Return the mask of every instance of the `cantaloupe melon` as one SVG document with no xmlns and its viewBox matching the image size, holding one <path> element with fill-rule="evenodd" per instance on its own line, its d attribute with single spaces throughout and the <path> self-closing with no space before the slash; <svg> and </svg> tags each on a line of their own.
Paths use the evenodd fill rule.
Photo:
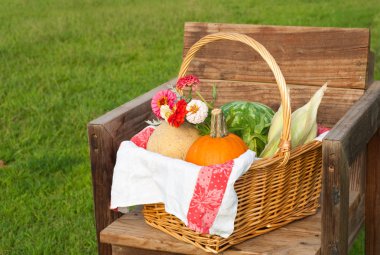
<svg viewBox="0 0 380 255">
<path fill-rule="evenodd" d="M 156 129 L 150 137 L 147 146 L 147 150 L 154 152 L 159 153 L 165 156 L 181 159 L 185 159 L 187 152 L 189 148 L 200 136 L 197 129 L 196 129 L 191 125 L 187 123 L 182 124 L 179 128 L 170 126 L 167 122 L 163 122 Z"/>
</svg>

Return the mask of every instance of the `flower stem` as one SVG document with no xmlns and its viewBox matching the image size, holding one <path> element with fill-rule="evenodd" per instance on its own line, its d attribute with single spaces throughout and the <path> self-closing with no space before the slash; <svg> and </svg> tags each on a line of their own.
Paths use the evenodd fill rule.
<svg viewBox="0 0 380 255">
<path fill-rule="evenodd" d="M 198 91 L 195 91 L 197 95 L 209 108 L 209 109 L 213 109 L 213 106 L 208 103 Z"/>
<path fill-rule="evenodd" d="M 190 89 L 187 102 L 190 102 L 192 99 L 192 91 L 194 90 Z"/>
</svg>

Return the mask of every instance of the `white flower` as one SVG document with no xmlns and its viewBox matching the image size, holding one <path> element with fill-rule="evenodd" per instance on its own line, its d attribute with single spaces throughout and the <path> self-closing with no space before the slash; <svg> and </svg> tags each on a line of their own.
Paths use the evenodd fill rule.
<svg viewBox="0 0 380 255">
<path fill-rule="evenodd" d="M 186 108 L 186 109 L 188 112 L 186 115 L 186 117 L 187 121 L 193 124 L 198 124 L 203 122 L 206 118 L 208 114 L 208 108 L 206 104 L 200 100 L 191 100 L 188 104 Z"/>
<path fill-rule="evenodd" d="M 173 112 L 172 111 L 169 106 L 170 105 L 162 105 L 160 108 L 160 114 L 163 119 L 165 119 L 165 121 L 168 121 L 168 119 Z"/>
</svg>

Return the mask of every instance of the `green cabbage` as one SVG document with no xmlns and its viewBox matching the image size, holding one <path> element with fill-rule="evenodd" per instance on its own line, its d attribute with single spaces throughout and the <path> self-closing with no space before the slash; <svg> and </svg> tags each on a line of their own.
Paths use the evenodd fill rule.
<svg viewBox="0 0 380 255">
<path fill-rule="evenodd" d="M 226 121 L 228 131 L 237 135 L 243 139 L 243 140 L 251 150 L 255 151 L 258 156 L 264 148 L 268 141 L 268 134 L 271 122 L 274 115 L 274 111 L 269 107 L 260 103 L 254 102 L 234 101 L 226 104 L 221 107 L 223 111 Z"/>
</svg>

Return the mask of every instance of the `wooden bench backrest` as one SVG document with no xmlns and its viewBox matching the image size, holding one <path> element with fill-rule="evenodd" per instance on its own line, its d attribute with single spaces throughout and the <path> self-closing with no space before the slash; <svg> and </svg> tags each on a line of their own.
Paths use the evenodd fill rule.
<svg viewBox="0 0 380 255">
<path fill-rule="evenodd" d="M 330 28 L 308 27 L 273 26 L 203 23 L 185 23 L 184 54 L 198 40 L 208 34 L 219 32 L 236 32 L 248 35 L 264 45 L 276 60 L 282 71 L 287 83 L 291 84 L 320 86 L 328 80 L 330 87 L 364 89 L 366 86 L 370 36 L 369 29 L 355 28 Z M 189 72 L 193 73 L 204 79 L 237 81 L 274 82 L 273 74 L 260 56 L 247 46 L 239 42 L 224 41 L 209 44 L 199 51 L 190 68 Z"/>
<path fill-rule="evenodd" d="M 238 32 L 250 36 L 265 46 L 276 60 L 291 90 L 292 111 L 305 104 L 316 90 L 326 82 L 329 81 L 329 88 L 324 97 L 319 111 L 318 122 L 331 127 L 346 113 L 350 106 L 361 97 L 372 79 L 372 66 L 369 61 L 369 45 L 370 35 L 368 29 L 352 28 L 327 28 L 247 25 L 204 23 L 186 23 L 184 38 L 184 55 L 194 43 L 205 35 L 218 32 Z M 199 51 L 190 65 L 188 73 L 196 75 L 203 80 L 201 90 L 209 100 L 211 96 L 209 85 L 218 84 L 218 95 L 217 106 L 233 100 L 245 100 L 262 102 L 276 110 L 280 104 L 280 98 L 273 75 L 261 56 L 252 49 L 242 43 L 223 40 L 208 44 Z"/>
</svg>

